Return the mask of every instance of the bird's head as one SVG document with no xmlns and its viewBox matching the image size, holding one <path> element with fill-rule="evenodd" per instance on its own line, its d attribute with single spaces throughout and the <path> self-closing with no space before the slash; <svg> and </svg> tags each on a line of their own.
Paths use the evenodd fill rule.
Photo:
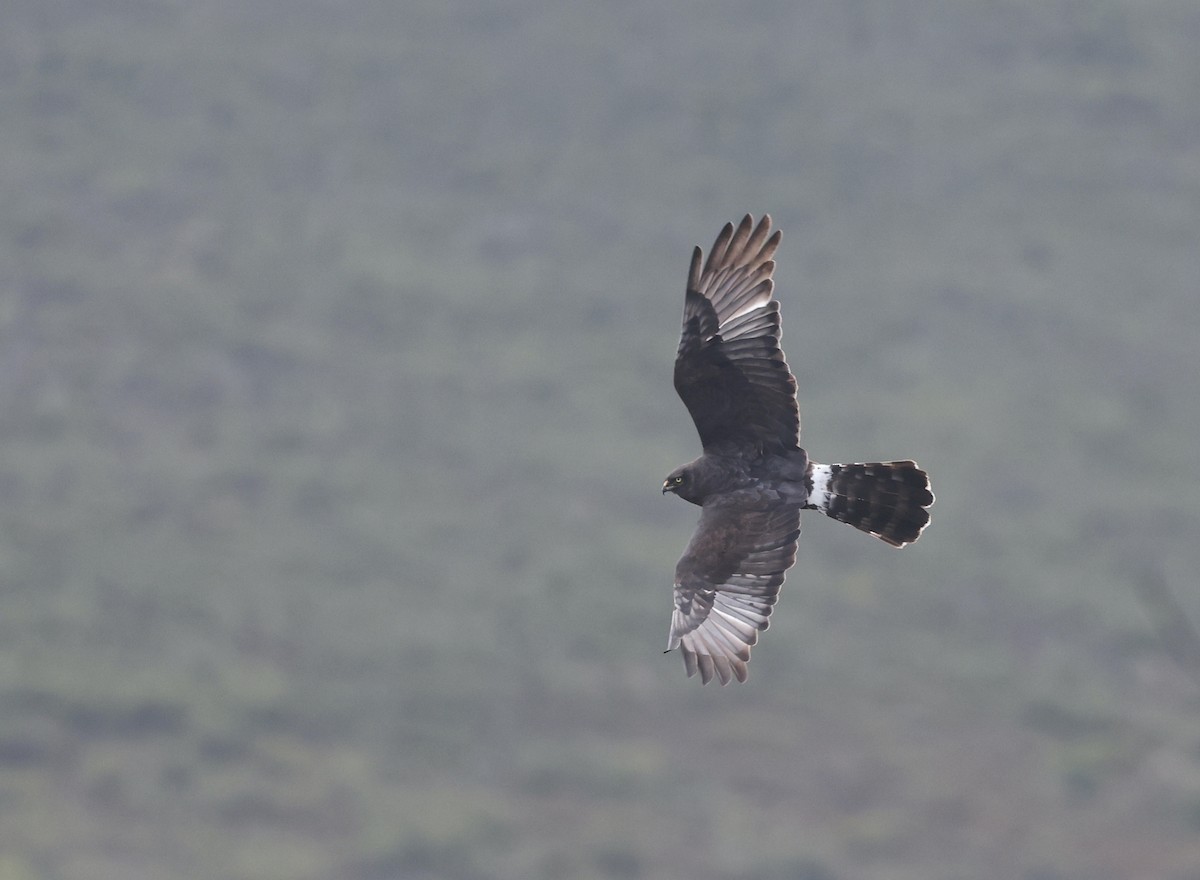
<svg viewBox="0 0 1200 880">
<path fill-rule="evenodd" d="M 683 469 L 677 469 L 670 474 L 663 482 L 662 493 L 675 492 L 685 483 L 685 474 Z"/>
<path fill-rule="evenodd" d="M 689 465 L 685 465 L 671 472 L 663 483 L 662 490 L 663 494 L 670 492 L 689 500 L 693 483 L 693 475 Z"/>
</svg>

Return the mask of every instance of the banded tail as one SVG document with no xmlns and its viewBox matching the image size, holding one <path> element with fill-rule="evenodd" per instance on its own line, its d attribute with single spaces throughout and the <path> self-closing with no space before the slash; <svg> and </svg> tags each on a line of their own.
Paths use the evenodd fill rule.
<svg viewBox="0 0 1200 880">
<path fill-rule="evenodd" d="M 935 502 L 927 474 L 912 461 L 883 462 L 823 465 L 811 462 L 808 477 L 811 482 L 807 507 L 821 511 L 830 517 L 869 533 L 896 547 L 902 547 L 916 540 L 931 519 L 927 508 Z"/>
</svg>

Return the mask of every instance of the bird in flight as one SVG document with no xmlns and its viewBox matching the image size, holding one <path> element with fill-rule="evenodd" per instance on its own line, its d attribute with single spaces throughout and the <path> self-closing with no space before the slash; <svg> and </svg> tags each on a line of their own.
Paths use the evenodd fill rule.
<svg viewBox="0 0 1200 880">
<path fill-rule="evenodd" d="M 687 284 L 681 337 L 674 366 L 674 386 L 693 418 L 704 454 L 670 473 L 661 488 L 701 507 L 700 521 L 676 569 L 668 652 L 680 648 L 689 678 L 699 672 L 703 683 L 745 681 L 751 648 L 767 625 L 786 572 L 795 562 L 801 510 L 812 509 L 871 534 L 898 548 L 916 540 L 931 519 L 928 509 L 934 501 L 927 474 L 911 461 L 819 465 L 800 446 L 796 383 L 780 347 L 781 325 L 779 303 L 772 299 L 774 255 L 781 237 L 766 214 L 758 224 L 747 214 L 736 229 L 728 223 L 716 239 L 706 262 L 699 246 L 693 252 Z"/>
</svg>

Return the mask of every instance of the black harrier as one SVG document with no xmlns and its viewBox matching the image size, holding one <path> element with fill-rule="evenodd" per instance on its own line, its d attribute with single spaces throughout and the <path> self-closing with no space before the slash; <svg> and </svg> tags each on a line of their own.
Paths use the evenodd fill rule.
<svg viewBox="0 0 1200 880">
<path fill-rule="evenodd" d="M 689 677 L 699 671 L 703 682 L 745 680 L 751 648 L 767 625 L 787 569 L 794 564 L 802 509 L 815 509 L 900 547 L 916 540 L 931 518 L 927 509 L 934 501 L 927 475 L 912 461 L 823 465 L 812 461 L 800 446 L 796 384 L 779 345 L 781 324 L 778 303 L 772 299 L 773 255 L 781 238 L 766 215 L 756 227 L 748 214 L 736 229 L 727 223 L 702 266 L 702 249 L 695 247 L 688 276 L 682 331 L 674 369 L 674 385 L 691 414 L 703 445 L 703 455 L 669 474 L 662 487 L 703 508 L 698 526 L 676 569 L 669 650 L 680 647 Z"/>
</svg>

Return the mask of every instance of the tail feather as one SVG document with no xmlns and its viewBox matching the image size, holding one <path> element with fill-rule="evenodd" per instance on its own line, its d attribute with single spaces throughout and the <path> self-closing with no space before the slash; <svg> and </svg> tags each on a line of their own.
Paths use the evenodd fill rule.
<svg viewBox="0 0 1200 880">
<path fill-rule="evenodd" d="M 927 474 L 912 461 L 883 462 L 823 465 L 812 463 L 809 469 L 809 507 L 823 512 L 830 517 L 869 533 L 896 547 L 902 547 L 916 540 L 931 519 L 927 508 L 935 502 Z"/>
</svg>

